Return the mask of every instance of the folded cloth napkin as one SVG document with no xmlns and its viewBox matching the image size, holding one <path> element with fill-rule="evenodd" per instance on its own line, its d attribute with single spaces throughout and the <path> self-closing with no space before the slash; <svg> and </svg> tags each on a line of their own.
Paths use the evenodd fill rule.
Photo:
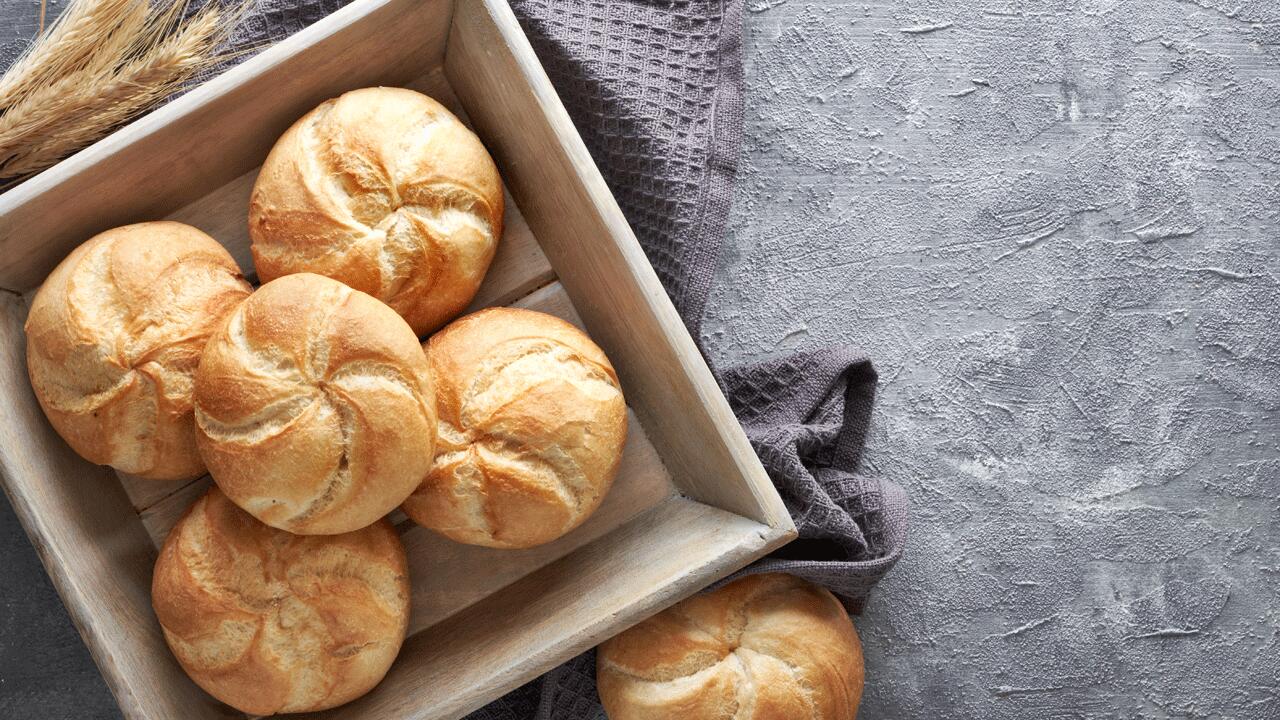
<svg viewBox="0 0 1280 720">
<path fill-rule="evenodd" d="M 577 127 L 691 333 L 697 338 L 727 220 L 742 130 L 741 0 L 511 0 L 511 4 Z M 870 415 L 876 376 L 868 358 L 847 348 L 803 351 L 717 372 L 718 379 L 799 528 L 799 539 L 741 573 L 786 571 L 830 588 L 856 613 L 872 587 L 900 556 L 906 537 L 906 497 L 898 486 L 858 473 L 858 460 Z M 585 653 L 469 716 L 470 720 L 588 720 L 605 718 L 595 691 L 593 653 Z M 346 4 L 345 0 L 258 0 L 231 39 L 234 47 L 257 47 L 290 34 Z M 16 53 L 1 48 L 6 67 Z"/>
</svg>

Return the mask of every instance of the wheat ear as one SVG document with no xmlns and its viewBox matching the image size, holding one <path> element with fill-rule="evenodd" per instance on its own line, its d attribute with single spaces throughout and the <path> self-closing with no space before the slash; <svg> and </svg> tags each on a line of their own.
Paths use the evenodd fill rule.
<svg viewBox="0 0 1280 720">
<path fill-rule="evenodd" d="M 0 109 L 7 110 L 15 101 L 34 89 L 68 73 L 82 68 L 92 56 L 103 52 L 103 42 L 113 30 L 125 24 L 131 19 L 146 16 L 146 2 L 135 0 L 82 0 L 72 4 L 44 35 L 31 45 L 0 79 Z"/>
<path fill-rule="evenodd" d="M 24 176 L 50 166 L 71 152 L 104 136 L 117 125 L 130 119 L 173 92 L 197 72 L 216 63 L 220 58 L 213 53 L 229 31 L 228 14 L 212 3 L 184 21 L 178 20 L 185 5 L 179 3 L 146 18 L 141 28 L 125 28 L 115 40 L 106 39 L 114 47 L 95 62 L 45 86 L 32 90 L 0 116 L 0 178 Z M 102 58 L 112 54 L 117 56 L 109 62 Z"/>
</svg>

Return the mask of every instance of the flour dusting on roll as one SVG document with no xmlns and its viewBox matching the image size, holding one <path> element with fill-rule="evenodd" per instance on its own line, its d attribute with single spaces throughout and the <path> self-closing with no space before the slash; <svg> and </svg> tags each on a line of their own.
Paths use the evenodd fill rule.
<svg viewBox="0 0 1280 720">
<path fill-rule="evenodd" d="M 231 500 L 268 525 L 299 534 L 345 533 L 371 524 L 399 506 L 431 468 L 437 424 L 434 397 L 426 359 L 412 330 L 394 311 L 375 299 L 333 280 L 313 274 L 295 274 L 265 284 L 230 316 L 227 323 L 209 342 L 196 373 L 195 403 L 199 448 L 214 479 Z"/>
<path fill-rule="evenodd" d="M 437 101 L 412 90 L 380 87 L 355 90 L 324 103 L 301 118 L 278 141 L 261 168 L 251 197 L 249 222 L 255 266 L 263 282 L 291 273 L 310 272 L 331 277 L 384 301 L 404 317 L 420 336 L 439 328 L 468 306 L 489 266 L 502 233 L 504 197 L 496 166 L 475 135 Z"/>
<path fill-rule="evenodd" d="M 232 257 L 217 241 L 195 228 L 175 222 L 148 222 L 116 228 L 99 234 L 77 248 L 55 268 L 35 295 L 26 323 L 28 371 L 34 392 L 54 428 L 81 457 L 140 477 L 159 480 L 189 479 L 204 474 L 204 465 L 197 450 L 192 409 L 192 377 L 208 337 L 251 291 Z"/>
<path fill-rule="evenodd" d="M 602 351 L 582 331 L 554 316 L 517 308 L 492 308 L 461 318 L 432 337 L 425 347 L 436 386 L 440 421 L 437 456 L 429 476 L 402 507 L 409 518 L 458 542 L 504 548 L 525 548 L 552 541 L 578 526 L 599 506 L 610 486 L 621 457 L 627 430 L 626 407 L 615 371 Z"/>
</svg>

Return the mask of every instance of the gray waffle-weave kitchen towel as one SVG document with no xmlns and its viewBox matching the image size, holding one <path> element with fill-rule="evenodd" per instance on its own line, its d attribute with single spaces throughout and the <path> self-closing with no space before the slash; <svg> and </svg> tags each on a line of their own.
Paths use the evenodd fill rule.
<svg viewBox="0 0 1280 720">
<path fill-rule="evenodd" d="M 512 0 L 513 8 L 593 156 L 692 334 L 697 336 L 728 214 L 742 129 L 741 0 Z M 906 535 L 906 499 L 900 488 L 856 472 L 874 393 L 875 375 L 868 358 L 848 349 L 804 351 L 716 373 L 750 440 L 784 498 L 800 532 L 800 539 L 742 572 L 787 571 L 827 586 L 857 612 L 868 591 L 900 556 Z M 469 716 L 471 720 L 583 720 L 605 717 L 595 694 L 593 653 L 584 654 Z M 231 39 L 236 47 L 258 46 L 288 35 L 346 4 L 345 0 L 260 0 Z M 0 65 L 8 66 L 21 45 L 0 46 Z"/>
<path fill-rule="evenodd" d="M 527 35 L 583 138 L 690 331 L 697 338 L 727 220 L 742 131 L 741 0 L 593 0 L 511 0 Z M 801 538 L 752 569 L 790 571 L 829 587 L 857 611 L 868 590 L 896 562 L 906 538 L 906 499 L 901 489 L 855 473 L 869 419 L 876 378 L 868 357 L 846 349 L 826 349 L 779 356 L 716 373 L 736 413 L 797 523 Z"/>
</svg>

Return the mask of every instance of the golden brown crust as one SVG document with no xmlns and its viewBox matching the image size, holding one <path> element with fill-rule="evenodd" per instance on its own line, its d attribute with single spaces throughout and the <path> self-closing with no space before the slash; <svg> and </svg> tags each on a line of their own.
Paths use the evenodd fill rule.
<svg viewBox="0 0 1280 720">
<path fill-rule="evenodd" d="M 320 105 L 298 121 L 279 139 L 263 165 L 251 196 L 249 222 L 255 266 L 263 282 L 291 273 L 312 272 L 331 277 L 386 302 L 407 320 L 419 336 L 433 331 L 461 312 L 471 301 L 489 265 L 502 232 L 504 197 L 496 166 L 476 136 L 436 100 L 407 89 L 377 87 L 352 91 Z"/>
<path fill-rule="evenodd" d="M 232 314 L 207 345 L 196 374 L 195 407 L 198 445 L 214 479 L 231 500 L 270 526 L 301 534 L 330 534 L 348 532 L 370 524 L 395 509 L 421 481 L 431 467 L 436 430 L 435 400 L 427 363 L 412 329 L 388 307 L 371 297 L 325 277 L 306 273 L 289 275 L 266 284 Z"/>
<path fill-rule="evenodd" d="M 730 720 L 854 720 L 863 690 L 863 658 L 856 630 L 839 601 L 826 590 L 784 573 L 747 576 L 716 590 L 687 600 L 603 643 L 597 653 L 597 680 L 600 697 L 610 720 L 699 720 L 706 717 Z"/>
<path fill-rule="evenodd" d="M 35 295 L 26 323 L 28 371 L 35 394 L 54 428 L 78 454 L 95 463 L 104 464 L 141 477 L 165 481 L 202 475 L 205 469 L 196 448 L 192 410 L 192 376 L 206 341 L 228 313 L 252 292 L 229 253 L 216 241 L 195 228 L 175 222 L 148 222 L 107 230 L 78 247 L 56 267 Z"/>
<path fill-rule="evenodd" d="M 626 405 L 614 370 L 602 351 L 579 329 L 551 315 L 515 308 L 491 308 L 461 318 L 432 337 L 425 347 L 436 386 L 440 423 L 437 457 L 427 481 L 403 504 L 404 513 L 417 522 L 459 542 L 505 548 L 531 547 L 554 540 L 581 524 L 599 505 L 610 486 L 620 460 L 627 429 Z"/>
<path fill-rule="evenodd" d="M 244 712 L 257 715 L 322 710 L 346 703 L 368 692 L 380 681 L 397 655 L 407 629 L 410 606 L 410 588 L 404 547 L 390 524 L 384 520 L 354 532 L 330 536 L 297 536 L 265 526 L 238 508 L 215 487 L 193 505 L 168 535 L 155 566 L 152 589 L 153 605 L 168 644 L 188 675 L 214 697 Z"/>
</svg>

